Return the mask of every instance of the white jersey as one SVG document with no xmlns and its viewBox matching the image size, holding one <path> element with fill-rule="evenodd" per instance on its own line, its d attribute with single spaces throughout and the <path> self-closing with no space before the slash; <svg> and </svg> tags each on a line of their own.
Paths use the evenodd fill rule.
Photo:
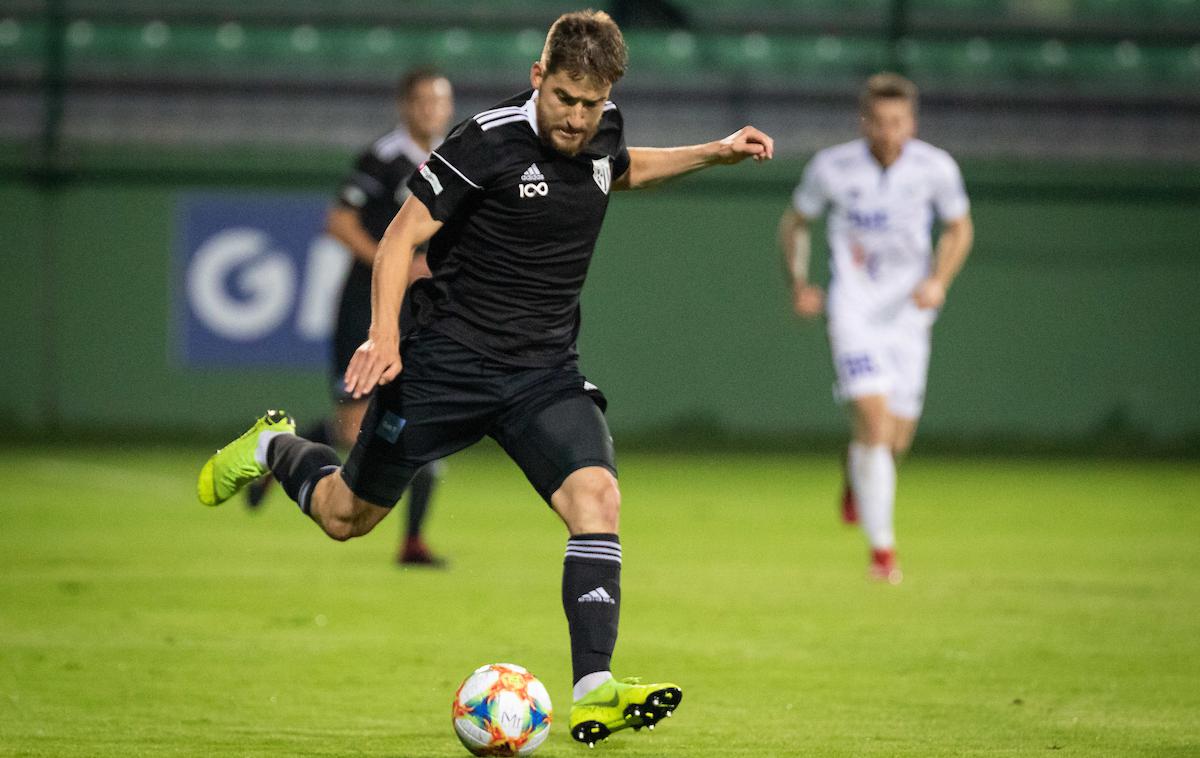
<svg viewBox="0 0 1200 758">
<path fill-rule="evenodd" d="M 934 313 L 918 314 L 911 300 L 915 288 L 931 271 L 932 251 L 931 232 L 934 214 L 943 221 L 957 220 L 970 210 L 958 165 L 948 153 L 921 140 L 909 139 L 897 160 L 885 170 L 870 152 L 865 138 L 821 150 L 809 163 L 793 196 L 793 209 L 809 218 L 817 218 L 829 208 L 827 229 L 831 255 L 829 297 L 830 319 L 844 315 L 870 323 L 895 320 L 907 312 L 931 324 Z"/>
</svg>

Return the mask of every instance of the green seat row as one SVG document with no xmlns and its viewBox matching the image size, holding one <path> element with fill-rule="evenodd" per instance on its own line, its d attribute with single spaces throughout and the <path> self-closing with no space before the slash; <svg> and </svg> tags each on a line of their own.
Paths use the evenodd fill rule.
<svg viewBox="0 0 1200 758">
<path fill-rule="evenodd" d="M 64 0 L 69 14 L 106 20 L 159 18 L 169 23 L 192 22 L 208 23 L 231 19 L 264 24 L 310 23 L 458 25 L 494 29 L 516 29 L 532 24 L 541 28 L 560 13 L 580 6 L 563 0 L 318 0 L 207 0 L 203 3 L 163 3 L 159 0 Z M 950 24 L 961 27 L 995 28 L 996 24 L 1070 32 L 1104 27 L 1109 31 L 1122 29 L 1134 35 L 1144 31 L 1200 32 L 1200 0 L 903 0 L 911 29 L 923 29 Z M 820 31 L 827 29 L 886 29 L 896 0 L 670 0 L 692 23 L 692 31 L 717 32 L 732 30 Z M 30 17 L 46 11 L 43 0 L 12 0 L 10 13 Z M 613 4 L 608 0 L 589 4 L 603 8 Z"/>
<path fill-rule="evenodd" d="M 884 28 L 893 0 L 808 0 L 804 2 L 789 0 L 769 0 L 751 2 L 747 0 L 675 0 L 675 6 L 681 10 L 697 28 L 708 30 L 755 27 L 762 29 L 779 28 L 788 29 L 843 23 Z"/>
<path fill-rule="evenodd" d="M 404 0 L 400 2 L 393 0 L 255 0 L 252 4 L 235 0 L 206 0 L 202 2 L 172 4 L 154 0 L 66 0 L 69 12 L 76 15 L 137 16 L 172 18 L 191 17 L 248 17 L 286 19 L 324 18 L 329 19 L 419 17 L 433 15 L 457 17 L 465 23 L 478 18 L 495 18 L 533 13 L 557 15 L 565 10 L 572 10 L 581 6 L 560 0 Z M 606 4 L 602 2 L 594 5 L 601 7 Z"/>
<path fill-rule="evenodd" d="M 218 76 L 223 79 L 292 78 L 298 81 L 391 80 L 403 68 L 420 63 L 438 64 L 453 76 L 479 82 L 506 81 L 520 75 L 540 53 L 543 33 L 533 27 L 518 31 L 440 30 L 378 26 L 266 27 L 227 22 L 219 25 L 93 23 L 76 19 L 65 28 L 68 71 L 78 76 L 134 78 Z M 1198 95 L 1200 91 L 1200 45 L 1148 46 L 1127 42 L 1103 43 L 979 39 L 962 40 L 904 40 L 897 49 L 899 65 L 926 86 L 986 90 L 1015 89 L 1030 83 L 1053 87 L 1087 83 Z M 840 86 L 898 61 L 882 37 L 702 34 L 633 30 L 627 36 L 631 54 L 630 80 L 667 85 L 705 82 L 791 84 L 809 87 Z M 0 19 L 0 71 L 27 72 L 39 66 L 45 49 L 46 28 L 40 23 L 23 23 Z"/>
<path fill-rule="evenodd" d="M 684 32 L 653 33 L 634 32 L 627 35 L 632 70 L 635 74 L 640 69 L 659 74 L 666 74 L 678 80 L 698 71 L 746 77 L 794 78 L 798 73 L 864 74 L 882 67 L 887 59 L 887 45 L 881 39 L 831 36 L 810 37 L 786 36 L 771 36 L 754 33 L 743 35 L 695 35 Z"/>
<path fill-rule="evenodd" d="M 1120 95 L 1174 92 L 1193 96 L 1200 92 L 1200 44 L 1189 46 L 1141 46 L 1126 42 L 1111 44 L 1079 43 L 1065 44 L 1056 40 L 996 44 L 978 38 L 965 41 L 928 41 L 906 40 L 900 47 L 900 57 L 908 73 L 928 86 L 969 88 L 970 92 L 993 91 L 1016 88 L 1038 87 Z"/>
<path fill-rule="evenodd" d="M 1137 20 L 1158 19 L 1172 19 L 1200 21 L 1200 0 L 906 0 L 909 12 L 918 15 L 946 14 L 970 20 L 1003 19 L 1038 21 L 1087 21 L 1105 19 Z"/>
<path fill-rule="evenodd" d="M 374 72 L 390 77 L 401 68 L 420 63 L 436 63 L 451 69 L 479 72 L 518 62 L 526 66 L 539 55 L 543 38 L 537 34 L 486 34 L 457 29 L 436 32 L 420 29 L 400 29 L 381 26 L 320 28 L 304 24 L 288 28 L 260 27 L 230 22 L 214 26 L 151 22 L 143 25 L 99 24 L 76 20 L 66 26 L 65 37 L 68 68 L 72 73 L 97 75 L 116 74 L 144 76 L 212 73 L 251 76 L 264 73 L 306 79 L 340 78 L 353 73 L 369 76 Z M 16 31 L 0 22 L 0 65 L 43 55 L 46 31 L 43 24 L 24 24 Z"/>
<path fill-rule="evenodd" d="M 1085 20 L 1096 16 L 1136 20 L 1151 17 L 1200 20 L 1200 0 L 905 0 L 906 11 L 915 14 L 947 14 L 962 18 L 987 19 L 1062 19 Z M 885 15 L 891 12 L 895 0 L 706 0 L 675 0 L 675 5 L 697 20 L 715 19 L 728 20 L 744 17 L 767 16 L 782 20 L 791 19 L 801 21 L 816 16 L 831 18 L 869 14 Z"/>
</svg>

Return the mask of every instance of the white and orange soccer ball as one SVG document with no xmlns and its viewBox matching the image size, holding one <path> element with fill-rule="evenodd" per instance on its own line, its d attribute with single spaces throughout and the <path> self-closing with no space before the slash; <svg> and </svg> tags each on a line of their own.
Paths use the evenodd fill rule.
<svg viewBox="0 0 1200 758">
<path fill-rule="evenodd" d="M 475 756 L 528 756 L 548 738 L 552 719 L 552 705 L 548 692 L 542 683 L 524 668 L 514 664 L 498 663 L 482 666 L 467 677 L 456 692 L 452 708 L 452 718 L 455 731 L 464 746 Z"/>
</svg>

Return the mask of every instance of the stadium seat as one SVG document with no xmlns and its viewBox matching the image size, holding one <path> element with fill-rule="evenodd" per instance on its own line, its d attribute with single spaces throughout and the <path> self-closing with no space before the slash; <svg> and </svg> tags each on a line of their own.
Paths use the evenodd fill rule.
<svg viewBox="0 0 1200 758">
<path fill-rule="evenodd" d="M 1014 72 L 1011 46 L 998 44 L 981 36 L 967 40 L 955 41 L 905 39 L 898 48 L 906 71 L 923 90 L 933 91 L 944 90 L 989 93 L 1002 90 L 1012 83 Z"/>
<path fill-rule="evenodd" d="M 1020 57 L 1019 72 L 1024 81 L 1036 82 L 1043 87 L 1100 96 L 1132 97 L 1194 95 L 1200 71 L 1200 61 L 1195 60 L 1188 48 L 1138 45 L 1129 41 L 1114 43 L 1077 43 L 1065 44 L 1049 41 L 1036 48 L 1025 47 Z"/>
<path fill-rule="evenodd" d="M 670 76 L 685 75 L 690 71 L 695 71 L 703 65 L 701 50 L 701 41 L 696 35 L 686 31 L 676 31 L 663 33 L 632 30 L 625 35 L 630 54 L 631 70 L 639 75 L 645 72 L 660 76 Z"/>
<path fill-rule="evenodd" d="M 886 48 L 882 41 L 829 35 L 817 37 L 771 36 L 752 33 L 739 36 L 716 36 L 706 39 L 704 57 L 724 71 L 742 78 L 773 84 L 804 84 L 820 89 L 840 87 L 846 83 L 855 81 L 884 65 Z"/>
<path fill-rule="evenodd" d="M 0 69 L 28 75 L 41 69 L 45 50 L 45 25 L 39 21 L 13 18 L 2 18 L 0 22 Z"/>
<path fill-rule="evenodd" d="M 675 4 L 686 13 L 694 30 L 699 32 L 728 34 L 733 33 L 757 32 L 779 34 L 817 35 L 822 33 L 855 34 L 882 34 L 888 23 L 891 0 L 813 0 L 809 2 L 748 2 L 744 0 L 680 0 Z"/>
</svg>

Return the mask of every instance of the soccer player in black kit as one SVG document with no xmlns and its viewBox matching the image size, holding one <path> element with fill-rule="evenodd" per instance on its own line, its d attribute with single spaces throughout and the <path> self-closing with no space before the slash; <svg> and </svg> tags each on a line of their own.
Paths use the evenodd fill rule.
<svg viewBox="0 0 1200 758">
<path fill-rule="evenodd" d="M 579 372 L 575 344 L 580 322 L 580 294 L 611 191 L 639 188 L 713 165 L 772 158 L 773 140 L 749 125 L 720 141 L 678 148 L 626 148 L 620 111 L 607 97 L 626 69 L 626 48 L 618 26 L 603 12 L 566 13 L 552 24 L 541 57 L 530 69 L 531 89 L 458 124 L 407 184 L 412 193 L 388 228 L 375 259 L 370 338 L 359 347 L 345 375 L 345 387 L 355 398 L 374 394 L 356 444 L 343 467 L 331 448 L 296 437 L 287 414 L 274 410 L 204 464 L 197 487 L 201 501 L 215 506 L 265 470 L 271 470 L 304 512 L 331 537 L 340 541 L 368 533 L 389 511 L 420 466 L 491 436 L 501 445 L 568 528 L 561 594 L 569 628 L 575 687 L 569 727 L 574 739 L 593 745 L 618 729 L 651 727 L 674 711 L 683 694 L 676 684 L 616 680 L 610 672 L 620 605 L 619 494 L 613 446 L 603 413 L 606 400 Z M 416 282 L 409 295 L 417 329 L 401 343 L 397 322 L 413 252 L 427 242 L 432 278 Z"/>
<path fill-rule="evenodd" d="M 406 182 L 444 136 L 453 112 L 453 96 L 450 81 L 434 68 L 420 67 L 408 71 L 399 82 L 397 104 L 401 122 L 359 155 L 352 171 L 340 187 L 337 204 L 329 211 L 325 230 L 347 248 L 353 258 L 339 300 L 332 354 L 334 420 L 323 419 L 302 432 L 311 441 L 351 448 L 356 440 L 369 401 L 365 398 L 354 398 L 344 389 L 343 376 L 355 351 L 366 336 L 371 322 L 371 290 L 372 266 L 376 249 L 388 226 L 410 193 Z M 445 562 L 431 553 L 422 536 L 422 529 L 439 475 L 440 461 L 431 462 L 416 472 L 408 488 L 408 519 L 397 559 L 400 564 L 441 565 Z M 269 474 L 246 487 L 248 504 L 253 508 L 260 504 L 273 479 Z M 423 248 L 414 255 L 408 283 L 430 275 Z M 407 308 L 402 316 L 402 329 L 410 329 L 411 314 Z"/>
</svg>

